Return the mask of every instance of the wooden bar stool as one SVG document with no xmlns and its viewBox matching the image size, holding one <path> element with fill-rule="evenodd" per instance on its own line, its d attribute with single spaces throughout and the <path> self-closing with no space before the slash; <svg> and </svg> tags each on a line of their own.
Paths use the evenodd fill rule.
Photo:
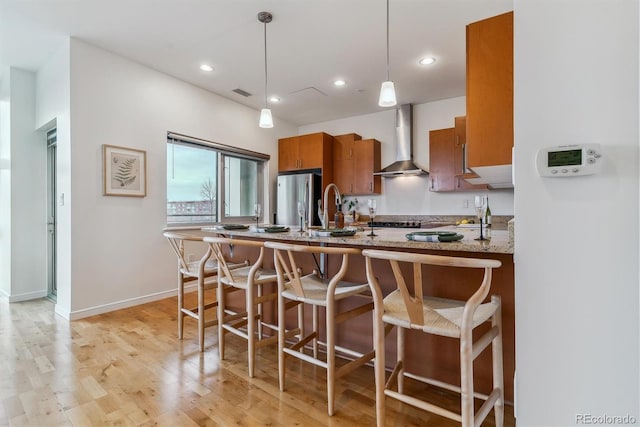
<svg viewBox="0 0 640 427">
<path fill-rule="evenodd" d="M 501 304 L 499 296 L 492 296 L 489 302 L 484 302 L 489 294 L 493 269 L 502 266 L 499 260 L 441 256 L 367 249 L 362 252 L 366 259 L 366 273 L 373 295 L 375 307 L 374 323 L 376 402 L 377 426 L 385 426 L 385 395 L 411 405 L 460 422 L 463 427 L 479 426 L 493 408 L 496 426 L 501 427 L 504 422 L 504 403 Z M 460 339 L 461 386 L 457 387 L 405 372 L 404 359 L 405 329 L 415 329 L 425 333 Z M 465 302 L 423 295 L 422 265 L 484 269 L 484 275 L 480 285 L 474 285 L 472 294 Z M 461 415 L 404 393 L 404 376 L 460 392 L 461 396 Z M 493 389 L 476 414 L 474 407 L 473 360 L 490 345 L 492 350 Z M 375 275 L 372 260 L 386 260 L 390 262 L 397 288 L 384 298 Z M 385 335 L 397 325 L 397 364 L 385 384 Z M 474 342 L 472 336 L 473 329 L 486 321 L 491 321 L 491 329 Z M 401 269 L 407 263 L 413 267 L 413 291 L 409 287 Z M 397 382 L 397 390 L 392 389 Z"/>
<path fill-rule="evenodd" d="M 360 250 L 353 248 L 308 246 L 267 241 L 264 246 L 274 249 L 274 259 L 278 280 L 278 315 L 279 333 L 278 350 L 280 391 L 285 391 L 285 364 L 287 356 L 293 356 L 327 370 L 327 383 L 328 415 L 333 415 L 335 411 L 335 381 L 373 358 L 375 354 L 372 350 L 363 355 L 344 348 L 338 348 L 335 343 L 336 327 L 345 321 L 373 310 L 373 304 L 367 296 L 367 302 L 349 310 L 339 312 L 337 306 L 338 301 L 357 296 L 368 291 L 368 285 L 340 282 L 347 272 L 349 255 L 360 255 Z M 322 278 L 317 270 L 305 275 L 296 262 L 296 257 L 303 254 L 320 255 L 334 255 L 341 256 L 341 263 L 337 272 L 330 278 Z M 298 304 L 298 328 L 300 332 L 295 342 L 287 344 L 285 333 L 285 311 Z M 319 307 L 326 307 L 326 358 L 322 360 L 317 349 L 320 343 Z M 302 309 L 304 303 L 312 306 L 312 330 L 305 335 L 304 320 Z M 354 359 L 336 369 L 336 351 L 346 354 Z M 312 343 L 312 354 L 305 353 L 305 345 Z"/>
<path fill-rule="evenodd" d="M 198 324 L 199 351 L 204 351 L 204 331 L 206 327 L 217 325 L 217 319 L 206 320 L 205 311 L 218 306 L 216 301 L 205 303 L 205 287 L 217 287 L 217 274 L 218 264 L 212 257 L 212 249 L 207 245 L 203 247 L 204 251 L 198 261 L 187 261 L 185 254 L 185 242 L 202 242 L 204 237 L 185 233 L 169 232 L 163 233 L 177 257 L 178 261 L 178 338 L 183 339 L 184 319 L 185 315 L 197 320 Z M 184 303 L 184 295 L 185 285 L 196 281 L 197 291 L 197 308 L 185 308 Z"/>
<path fill-rule="evenodd" d="M 218 305 L 218 333 L 220 358 L 224 360 L 225 344 L 225 333 L 230 332 L 247 340 L 248 344 L 248 363 L 249 377 L 254 377 L 255 353 L 256 349 L 277 342 L 276 325 L 265 323 L 263 315 L 263 304 L 277 299 L 276 288 L 277 277 L 275 270 L 267 270 L 262 267 L 264 256 L 264 242 L 220 237 L 205 237 L 204 241 L 208 243 L 218 263 L 219 268 Z M 225 253 L 232 253 L 234 246 L 238 247 L 257 248 L 259 252 L 255 261 L 243 267 L 234 269 L 229 268 Z M 232 314 L 225 312 L 227 295 L 235 290 L 245 290 L 245 311 Z M 263 285 L 270 283 L 274 285 L 273 293 L 263 294 Z M 269 337 L 263 336 L 263 328 L 267 328 L 273 332 Z"/>
</svg>

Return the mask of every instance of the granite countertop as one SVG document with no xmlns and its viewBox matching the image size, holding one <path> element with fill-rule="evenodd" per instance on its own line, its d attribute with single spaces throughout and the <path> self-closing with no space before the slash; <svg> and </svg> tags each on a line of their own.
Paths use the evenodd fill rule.
<svg viewBox="0 0 640 427">
<path fill-rule="evenodd" d="M 384 248 L 428 249 L 436 250 L 514 254 L 514 245 L 513 220 L 509 222 L 507 230 L 490 230 L 490 240 L 481 242 L 474 239 L 480 234 L 478 228 L 472 229 L 447 226 L 429 229 L 429 231 L 454 231 L 464 236 L 462 240 L 451 242 L 422 242 L 410 241 L 404 236 L 411 232 L 425 230 L 406 228 L 375 228 L 376 237 L 367 236 L 370 230 L 368 228 L 358 232 L 354 236 L 344 237 L 318 237 L 310 236 L 308 232 L 298 232 L 298 226 L 290 226 L 290 230 L 286 232 L 270 233 L 241 230 L 226 230 L 215 227 L 203 227 L 201 231 L 234 236 L 241 236 L 271 240 L 301 241 L 315 243 L 325 243 L 329 244 Z"/>
</svg>

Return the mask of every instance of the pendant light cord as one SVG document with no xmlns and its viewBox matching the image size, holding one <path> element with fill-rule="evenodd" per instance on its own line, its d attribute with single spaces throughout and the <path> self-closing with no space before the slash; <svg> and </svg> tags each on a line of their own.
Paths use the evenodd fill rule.
<svg viewBox="0 0 640 427">
<path fill-rule="evenodd" d="M 386 0 L 386 81 L 389 81 L 389 27 L 389 0 Z"/>
<path fill-rule="evenodd" d="M 265 104 L 265 108 L 268 108 L 267 98 L 267 28 L 267 23 L 265 20 L 264 25 L 264 73 L 265 79 L 264 88 Z"/>
</svg>

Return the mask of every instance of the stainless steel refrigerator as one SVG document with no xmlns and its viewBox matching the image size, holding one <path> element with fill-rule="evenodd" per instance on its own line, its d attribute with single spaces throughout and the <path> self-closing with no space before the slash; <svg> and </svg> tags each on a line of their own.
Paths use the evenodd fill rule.
<svg viewBox="0 0 640 427">
<path fill-rule="evenodd" d="M 321 175 L 313 173 L 299 173 L 295 174 L 278 175 L 277 179 L 277 199 L 276 220 L 277 224 L 300 227 L 300 217 L 297 206 L 298 202 L 301 201 L 305 203 L 305 228 L 311 225 L 320 225 L 320 221 L 317 210 L 317 200 L 321 199 Z"/>
</svg>

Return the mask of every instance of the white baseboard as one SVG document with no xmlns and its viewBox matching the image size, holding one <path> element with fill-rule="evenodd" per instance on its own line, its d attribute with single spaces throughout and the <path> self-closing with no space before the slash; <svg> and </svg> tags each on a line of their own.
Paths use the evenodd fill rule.
<svg viewBox="0 0 640 427">
<path fill-rule="evenodd" d="M 59 314 L 70 320 L 76 320 L 88 317 L 139 305 L 163 299 L 177 295 L 177 288 L 175 289 L 169 290 L 147 295 L 101 305 L 71 312 L 68 317 L 60 313 Z M 185 292 L 194 292 L 197 288 L 197 284 L 185 286 Z"/>
<path fill-rule="evenodd" d="M 31 300 L 42 298 L 46 297 L 48 294 L 47 290 L 40 290 L 38 291 L 30 292 L 21 294 L 13 295 L 7 295 L 4 291 L 3 294 L 7 297 L 9 302 L 12 303 Z"/>
</svg>

